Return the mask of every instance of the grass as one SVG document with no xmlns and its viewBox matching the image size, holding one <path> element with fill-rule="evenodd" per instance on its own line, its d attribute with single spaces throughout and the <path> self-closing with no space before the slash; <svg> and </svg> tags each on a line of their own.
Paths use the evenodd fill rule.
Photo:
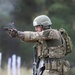
<svg viewBox="0 0 75 75">
<path fill-rule="evenodd" d="M 24 68 L 26 67 L 21 67 L 19 75 L 33 75 L 32 67 L 31 69 Z M 3 68 L 5 69 L 0 69 L 0 75 L 8 75 L 8 72 L 7 66 L 5 67 Z M 68 75 L 75 75 L 75 67 L 73 67 L 70 72 L 73 73 Z M 10 70 L 10 74 L 9 75 L 13 75 L 12 70 L 11 68 Z M 18 75 L 18 69 L 16 69 L 16 75 Z"/>
<path fill-rule="evenodd" d="M 28 69 L 23 67 L 21 67 L 19 75 L 33 75 L 33 73 L 32 69 Z M 0 75 L 8 75 L 8 70 L 6 66 L 4 69 L 0 69 Z M 13 75 L 12 70 L 11 68 L 10 73 L 9 75 Z M 16 68 L 16 75 L 18 75 L 18 70 Z"/>
</svg>

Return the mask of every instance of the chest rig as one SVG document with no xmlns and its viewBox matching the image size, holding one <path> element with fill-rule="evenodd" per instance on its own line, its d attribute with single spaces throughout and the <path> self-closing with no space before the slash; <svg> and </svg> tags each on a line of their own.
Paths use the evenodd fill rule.
<svg viewBox="0 0 75 75">
<path fill-rule="evenodd" d="M 58 33 L 57 30 L 51 30 L 53 29 L 46 31 L 43 33 L 44 37 L 45 37 L 49 38 L 45 40 L 39 40 L 37 46 L 37 54 L 39 58 L 43 57 L 56 58 L 61 58 L 65 56 L 65 47 L 63 45 L 62 41 L 63 41 L 61 36 L 60 35 L 59 31 Z"/>
<path fill-rule="evenodd" d="M 39 59 L 44 58 L 45 60 L 44 59 L 45 63 L 45 69 L 52 71 L 57 71 L 61 74 L 59 75 L 62 75 L 68 72 L 70 65 L 67 63 L 66 62 L 67 61 L 63 61 L 62 58 L 65 57 L 66 50 L 65 46 L 65 42 L 61 35 L 59 31 L 55 30 L 52 30 L 44 32 L 44 36 L 45 36 L 50 39 L 44 40 L 39 40 L 37 46 L 37 54 L 38 58 L 41 58 Z M 64 66 L 66 69 L 64 72 Z M 65 65 L 64 63 L 65 63 L 67 64 Z M 62 71 L 63 69 L 63 73 Z"/>
</svg>

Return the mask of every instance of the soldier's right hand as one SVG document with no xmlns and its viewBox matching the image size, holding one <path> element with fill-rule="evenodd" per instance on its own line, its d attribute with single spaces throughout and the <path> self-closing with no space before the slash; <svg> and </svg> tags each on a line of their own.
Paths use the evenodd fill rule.
<svg viewBox="0 0 75 75">
<path fill-rule="evenodd" d="M 18 36 L 18 32 L 17 29 L 13 28 L 9 28 L 7 32 L 8 32 L 9 36 L 13 37 L 13 38 Z"/>
</svg>

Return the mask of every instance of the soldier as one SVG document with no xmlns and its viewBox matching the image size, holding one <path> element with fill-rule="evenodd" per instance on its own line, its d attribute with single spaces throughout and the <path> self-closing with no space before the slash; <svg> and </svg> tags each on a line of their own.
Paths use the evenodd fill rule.
<svg viewBox="0 0 75 75">
<path fill-rule="evenodd" d="M 37 58 L 40 60 L 38 64 L 37 71 L 37 75 L 67 75 L 69 70 L 70 70 L 70 65 L 68 61 L 64 59 L 65 56 L 71 52 L 71 47 L 72 49 L 71 42 L 70 37 L 69 37 L 67 32 L 62 28 L 60 30 L 54 29 L 51 28 L 51 25 L 52 23 L 49 17 L 45 15 L 39 15 L 41 16 L 37 16 L 33 21 L 33 26 L 35 27 L 35 31 L 37 32 L 29 31 L 23 31 L 25 32 L 21 31 L 17 31 L 16 29 L 12 28 L 10 29 L 9 27 L 8 31 L 9 35 L 13 37 L 17 37 L 21 39 L 22 41 L 29 42 L 36 42 L 37 44 L 36 43 L 37 54 Z"/>
</svg>

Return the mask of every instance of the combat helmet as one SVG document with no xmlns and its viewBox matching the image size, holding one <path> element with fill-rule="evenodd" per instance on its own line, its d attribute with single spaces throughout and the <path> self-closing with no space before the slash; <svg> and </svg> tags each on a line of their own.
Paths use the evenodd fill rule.
<svg viewBox="0 0 75 75">
<path fill-rule="evenodd" d="M 39 15 L 41 16 L 37 16 L 33 21 L 33 26 L 39 26 L 37 25 L 48 26 L 52 24 L 52 23 L 49 17 L 45 15 Z"/>
</svg>

